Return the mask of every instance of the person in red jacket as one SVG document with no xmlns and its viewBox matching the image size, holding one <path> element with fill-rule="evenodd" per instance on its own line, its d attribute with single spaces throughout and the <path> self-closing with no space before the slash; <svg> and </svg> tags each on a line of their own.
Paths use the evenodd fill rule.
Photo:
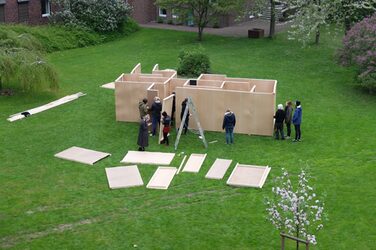
<svg viewBox="0 0 376 250">
<path fill-rule="evenodd" d="M 169 142 L 168 135 L 170 131 L 170 129 L 171 119 L 165 111 L 162 114 L 163 134 L 163 141 L 162 139 L 161 144 L 165 144 L 167 147 L 169 144 Z"/>
</svg>

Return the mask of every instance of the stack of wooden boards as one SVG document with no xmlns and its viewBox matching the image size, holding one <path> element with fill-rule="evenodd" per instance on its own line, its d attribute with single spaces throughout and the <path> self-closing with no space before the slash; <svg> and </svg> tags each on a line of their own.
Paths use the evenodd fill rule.
<svg viewBox="0 0 376 250">
<path fill-rule="evenodd" d="M 207 154 L 191 154 L 185 164 L 186 155 L 183 159 L 179 168 L 169 166 L 176 154 L 172 153 L 153 152 L 139 151 L 128 151 L 120 163 L 129 164 L 151 164 L 158 165 L 157 169 L 146 186 L 148 189 L 168 189 L 175 175 L 180 174 L 180 169 L 184 166 L 181 172 L 195 173 L 199 172 L 206 158 Z M 237 163 L 226 183 L 231 186 L 248 187 L 262 188 L 270 171 L 270 167 L 266 166 L 260 166 L 246 165 Z M 131 165 L 127 166 L 120 166 L 107 168 L 105 169 L 110 189 L 126 188 L 139 186 L 143 186 L 144 183 L 137 165 Z M 55 155 L 55 157 L 76 162 L 92 165 L 98 161 L 111 155 L 112 154 L 87 149 L 78 147 L 71 147 Z M 231 164 L 233 160 L 225 159 L 221 159 L 217 158 L 210 168 L 205 177 L 209 179 L 215 179 L 219 180 L 223 178 Z"/>
</svg>

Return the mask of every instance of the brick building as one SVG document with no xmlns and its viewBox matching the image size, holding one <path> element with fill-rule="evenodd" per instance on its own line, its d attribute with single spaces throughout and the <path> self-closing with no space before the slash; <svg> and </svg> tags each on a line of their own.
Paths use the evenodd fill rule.
<svg viewBox="0 0 376 250">
<path fill-rule="evenodd" d="M 50 0 L 0 0 L 0 22 L 13 23 L 41 24 L 46 23 L 51 12 L 51 5 Z"/>
</svg>

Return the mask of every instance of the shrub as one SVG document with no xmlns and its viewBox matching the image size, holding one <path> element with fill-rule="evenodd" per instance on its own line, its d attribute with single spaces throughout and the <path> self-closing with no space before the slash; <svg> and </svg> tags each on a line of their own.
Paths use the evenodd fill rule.
<svg viewBox="0 0 376 250">
<path fill-rule="evenodd" d="M 53 14 L 51 18 L 54 23 L 61 23 L 69 27 L 80 27 L 97 32 L 104 33 L 119 30 L 129 14 L 131 10 L 130 6 L 122 0 L 110 0 L 112 1 L 104 0 L 56 0 L 60 7 L 60 10 Z"/>
<path fill-rule="evenodd" d="M 78 27 L 74 28 L 72 27 L 68 28 L 63 26 L 50 25 L 38 26 L 14 25 L 0 25 L 0 30 L 4 31 L 5 33 L 10 32 L 14 32 L 20 35 L 25 35 L 29 34 L 36 39 L 46 52 L 50 52 L 81 47 L 84 47 L 101 43 L 104 41 L 104 37 L 96 33 L 88 31 Z"/>
<path fill-rule="evenodd" d="M 358 67 L 359 72 L 358 79 L 359 84 L 363 87 L 367 88 L 371 93 L 376 87 L 376 13 L 372 17 L 366 18 L 360 22 L 356 24 L 350 29 L 346 35 L 343 40 L 343 48 L 339 52 L 339 59 L 341 64 L 346 66 L 350 65 L 354 65 Z"/>
<path fill-rule="evenodd" d="M 210 62 L 209 57 L 201 47 L 200 47 L 196 49 L 186 49 L 181 51 L 178 57 L 178 69 L 177 71 L 179 75 L 191 76 L 195 76 L 196 77 L 203 73 L 209 73 L 210 71 Z"/>
<path fill-rule="evenodd" d="M 54 69 L 42 57 L 42 45 L 34 37 L 29 34 L 22 34 L 20 35 L 13 31 L 0 31 L 0 36 L 1 40 L 0 47 L 0 90 L 4 88 L 20 89 L 26 92 L 29 92 L 46 89 L 50 89 L 54 90 L 58 89 L 58 84 L 57 75 Z"/>
</svg>

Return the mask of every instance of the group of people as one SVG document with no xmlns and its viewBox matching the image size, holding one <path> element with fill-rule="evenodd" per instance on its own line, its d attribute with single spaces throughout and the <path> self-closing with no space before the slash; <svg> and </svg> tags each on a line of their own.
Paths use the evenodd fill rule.
<svg viewBox="0 0 376 250">
<path fill-rule="evenodd" d="M 148 139 L 149 135 L 148 124 L 151 119 L 152 123 L 152 127 L 151 131 L 150 136 L 155 136 L 157 132 L 156 132 L 162 120 L 163 130 L 163 139 L 161 142 L 161 144 L 169 145 L 168 135 L 170 131 L 171 122 L 171 118 L 166 111 L 162 111 L 162 105 L 159 97 L 155 97 L 153 103 L 150 108 L 148 105 L 148 100 L 145 98 L 139 102 L 139 108 L 140 120 L 138 138 L 139 151 L 145 151 L 145 149 L 148 145 Z M 150 117 L 149 113 L 151 114 L 151 118 Z"/>
<path fill-rule="evenodd" d="M 278 109 L 274 115 L 275 121 L 275 139 L 279 140 L 281 138 L 282 140 L 290 138 L 291 134 L 291 124 L 293 124 L 295 129 L 295 138 L 292 142 L 299 142 L 301 139 L 301 133 L 302 111 L 301 102 L 297 100 L 295 103 L 295 112 L 291 101 L 287 101 L 284 109 L 283 104 L 278 104 Z M 284 123 L 286 124 L 287 130 L 287 137 L 284 136 Z"/>
<path fill-rule="evenodd" d="M 144 151 L 148 144 L 149 131 L 148 126 L 150 119 L 149 112 L 151 115 L 152 127 L 150 136 L 154 136 L 157 134 L 157 130 L 161 122 L 163 126 L 163 139 L 160 143 L 169 146 L 169 139 L 168 137 L 176 108 L 175 103 L 175 97 L 174 95 L 171 118 L 166 111 L 162 111 L 162 105 L 159 97 L 155 97 L 153 104 L 149 108 L 148 101 L 146 98 L 139 102 L 139 106 L 140 122 L 138 138 L 139 151 Z M 299 142 L 301 139 L 301 130 L 300 128 L 302 120 L 302 109 L 300 100 L 295 102 L 295 112 L 291 101 L 287 101 L 285 107 L 281 104 L 278 105 L 278 109 L 274 115 L 275 121 L 275 139 L 289 139 L 291 135 L 291 124 L 293 124 L 295 129 L 295 138 L 292 142 Z M 227 109 L 224 115 L 222 127 L 225 131 L 226 137 L 226 144 L 234 144 L 234 130 L 236 123 L 236 115 L 229 109 Z M 185 98 L 181 105 L 181 112 L 180 117 L 182 121 L 188 102 L 188 98 Z M 182 133 L 186 134 L 188 129 L 189 119 L 189 108 L 186 115 Z M 287 136 L 284 135 L 284 123 L 286 124 L 287 132 Z"/>
</svg>

